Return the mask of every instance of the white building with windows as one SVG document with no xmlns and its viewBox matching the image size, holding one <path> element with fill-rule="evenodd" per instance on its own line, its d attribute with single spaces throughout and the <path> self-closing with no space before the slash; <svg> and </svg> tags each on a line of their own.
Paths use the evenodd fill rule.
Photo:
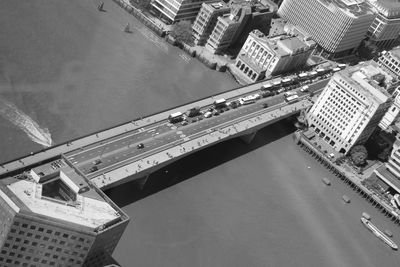
<svg viewBox="0 0 400 267">
<path fill-rule="evenodd" d="M 362 0 L 284 0 L 278 11 L 278 15 L 297 27 L 301 28 L 311 35 L 313 39 L 326 51 L 338 57 L 346 56 L 352 54 L 356 48 L 360 45 L 361 41 L 365 38 L 366 34 L 376 15 L 372 10 L 372 7 Z"/>
<path fill-rule="evenodd" d="M 203 3 L 210 3 L 219 2 L 219 0 L 153 0 L 151 3 L 152 8 L 163 17 L 172 23 L 182 20 L 194 20 L 200 10 Z"/>
<path fill-rule="evenodd" d="M 235 73 L 240 73 L 243 79 L 249 82 L 254 82 L 263 79 L 263 78 L 283 73 L 291 70 L 298 69 L 305 65 L 315 46 L 315 42 L 297 35 L 292 36 L 287 34 L 271 37 L 266 36 L 258 30 L 253 30 L 249 35 L 238 56 L 234 65 L 236 70 Z"/>
<path fill-rule="evenodd" d="M 400 46 L 395 48 L 394 48 L 390 51 L 384 51 L 382 52 L 382 56 L 378 58 L 378 62 L 383 66 L 389 70 L 395 75 L 397 75 L 397 77 L 400 77 Z"/>
<path fill-rule="evenodd" d="M 307 116 L 308 125 L 322 138 L 337 151 L 346 155 L 354 145 L 366 142 L 381 120 L 392 103 L 392 97 L 387 91 L 385 84 L 381 78 L 390 79 L 387 73 L 379 67 L 377 63 L 373 61 L 368 61 L 345 69 L 335 74 L 325 88 L 314 105 L 308 113 Z"/>
</svg>

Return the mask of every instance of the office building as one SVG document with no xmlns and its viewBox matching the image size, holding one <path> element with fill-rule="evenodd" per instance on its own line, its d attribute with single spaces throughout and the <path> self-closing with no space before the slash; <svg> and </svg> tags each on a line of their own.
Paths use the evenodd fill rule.
<svg viewBox="0 0 400 267">
<path fill-rule="evenodd" d="M 379 67 L 377 63 L 373 61 L 368 61 L 335 73 L 313 106 L 307 114 L 308 125 L 324 140 L 337 151 L 346 155 L 354 145 L 366 142 L 381 120 L 392 103 L 392 98 L 387 90 L 386 81 L 390 81 L 393 77 Z"/>
<path fill-rule="evenodd" d="M 391 192 L 392 196 L 400 193 L 400 145 L 398 141 L 396 141 L 393 146 L 393 149 L 387 163 L 374 170 L 374 173 L 370 176 L 378 178 L 375 182 L 383 192 Z M 399 207 L 400 203 L 394 203 L 392 198 L 391 202 L 393 206 Z"/>
<path fill-rule="evenodd" d="M 370 41 L 374 44 L 380 49 L 389 49 L 394 46 L 399 44 L 400 24 L 400 2 L 397 0 L 368 0 L 371 6 L 373 6 L 375 11 L 377 15 L 370 27 L 367 33 L 370 38 Z"/>
<path fill-rule="evenodd" d="M 395 48 L 394 48 L 390 51 L 383 51 L 381 56 L 378 58 L 378 62 L 384 67 L 390 71 L 395 75 L 400 78 L 400 46 Z"/>
<path fill-rule="evenodd" d="M 230 6 L 229 6 L 223 2 L 217 2 L 215 3 L 203 3 L 201 8 L 192 26 L 193 32 L 194 41 L 195 45 L 204 45 L 209 37 L 215 26 L 217 22 L 218 17 L 230 13 Z"/>
<path fill-rule="evenodd" d="M 217 54 L 229 47 L 236 46 L 240 47 L 245 41 L 249 33 L 254 29 L 258 29 L 265 34 L 268 34 L 271 20 L 273 15 L 276 10 L 276 6 L 274 3 L 266 1 L 261 2 L 253 1 L 246 1 L 236 0 L 229 3 L 231 9 L 229 13 L 218 17 L 214 28 L 205 45 L 212 53 Z"/>
<path fill-rule="evenodd" d="M 189 0 L 154 0 L 151 2 L 151 6 L 154 11 L 167 21 L 173 23 L 182 20 L 194 20 L 200 10 L 203 3 L 208 3 L 219 2 L 219 0 L 195 0 L 197 1 Z"/>
<path fill-rule="evenodd" d="M 109 259 L 129 221 L 127 215 L 105 196 L 103 192 L 95 187 L 71 165 L 63 158 L 59 158 L 35 167 L 26 169 L 21 173 L 15 173 L 9 176 L 1 177 L 0 186 L 0 266 L 102 266 L 109 263 Z"/>
<path fill-rule="evenodd" d="M 366 34 L 376 15 L 368 4 L 361 0 L 284 0 L 278 11 L 278 15 L 285 19 L 290 23 L 306 31 L 330 57 L 338 58 L 347 56 L 353 54 L 354 50 L 360 45 L 361 41 L 365 38 Z"/>
<path fill-rule="evenodd" d="M 400 88 L 397 88 L 395 92 L 393 94 L 394 101 L 385 114 L 379 124 L 379 127 L 383 130 L 388 130 L 390 126 L 394 124 L 398 119 L 400 115 Z"/>
<path fill-rule="evenodd" d="M 249 35 L 236 60 L 235 65 L 235 73 L 241 73 L 242 78 L 249 82 L 254 82 L 263 79 L 263 78 L 283 73 L 292 70 L 299 69 L 305 65 L 315 46 L 315 41 L 305 39 L 298 35 L 282 35 L 269 38 L 259 31 L 254 29 Z"/>
</svg>

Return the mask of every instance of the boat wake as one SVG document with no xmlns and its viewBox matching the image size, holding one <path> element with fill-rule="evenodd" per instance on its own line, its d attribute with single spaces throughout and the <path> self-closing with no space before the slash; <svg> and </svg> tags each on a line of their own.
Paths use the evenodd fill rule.
<svg viewBox="0 0 400 267">
<path fill-rule="evenodd" d="M 15 105 L 0 98 L 0 115 L 6 119 L 25 132 L 32 141 L 37 143 L 45 147 L 50 147 L 52 144 L 51 134 L 47 128 L 42 128 L 30 117 L 17 108 Z"/>
</svg>

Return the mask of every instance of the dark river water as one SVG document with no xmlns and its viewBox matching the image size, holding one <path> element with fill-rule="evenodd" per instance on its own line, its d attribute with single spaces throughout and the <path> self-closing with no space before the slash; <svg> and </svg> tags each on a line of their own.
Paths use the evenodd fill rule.
<svg viewBox="0 0 400 267">
<path fill-rule="evenodd" d="M 381 229 L 390 229 L 394 234 L 394 241 L 400 242 L 400 230 L 360 197 L 335 178 L 292 142 L 291 134 L 294 129 L 287 120 L 261 130 L 249 146 L 236 138 L 192 155 L 152 175 L 142 191 L 132 182 L 105 192 L 131 216 L 131 221 L 112 256 L 123 266 L 340 266 L 400 266 L 399 253 L 392 251 L 364 228 L 360 222 L 360 214 L 366 210 Z M 168 45 L 110 1 L 105 1 L 106 12 L 97 12 L 95 0 L 33 0 L 27 1 L 1 0 L 0 8 L 0 161 L 3 162 L 42 148 L 46 145 L 55 144 L 173 106 L 238 86 L 228 75 L 209 70 L 194 59 L 190 59 L 179 50 Z M 121 31 L 128 21 L 132 26 L 132 35 Z M 329 177 L 333 184 L 327 188 L 321 181 L 321 177 Z M 352 199 L 351 204 L 344 204 L 340 198 L 345 193 Z"/>
</svg>

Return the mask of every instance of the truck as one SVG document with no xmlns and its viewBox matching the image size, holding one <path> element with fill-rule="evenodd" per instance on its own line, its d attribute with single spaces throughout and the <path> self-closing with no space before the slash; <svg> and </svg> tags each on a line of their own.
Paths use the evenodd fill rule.
<svg viewBox="0 0 400 267">
<path fill-rule="evenodd" d="M 298 101 L 298 95 L 296 94 L 297 95 L 293 95 L 285 97 L 285 101 L 288 103 L 292 103 Z"/>
<path fill-rule="evenodd" d="M 214 107 L 217 109 L 226 107 L 226 100 L 223 98 L 219 99 L 214 101 Z"/>
<path fill-rule="evenodd" d="M 169 122 L 174 123 L 181 122 L 184 118 L 183 114 L 180 112 L 174 112 L 176 113 L 172 113 L 171 116 L 170 114 L 168 118 Z"/>
</svg>

